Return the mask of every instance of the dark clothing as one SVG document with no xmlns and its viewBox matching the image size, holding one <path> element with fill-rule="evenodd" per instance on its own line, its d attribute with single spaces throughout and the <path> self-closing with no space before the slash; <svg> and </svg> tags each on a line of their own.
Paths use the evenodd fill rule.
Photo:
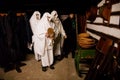
<svg viewBox="0 0 120 80">
<path fill-rule="evenodd" d="M 71 51 L 73 53 L 72 56 L 74 56 L 74 51 L 75 53 L 76 47 L 76 32 L 75 19 L 73 19 L 67 18 L 67 19 L 63 21 L 63 27 L 66 33 L 67 37 L 67 39 L 65 39 L 63 49 L 64 54 L 65 52 L 65 56 L 67 56 Z"/>
<path fill-rule="evenodd" d="M 11 12 L 6 16 L 0 16 L 0 67 L 3 67 L 5 70 L 5 72 L 10 70 L 15 67 L 17 71 L 17 72 L 21 72 L 20 68 L 18 67 L 21 65 L 21 61 L 26 59 L 27 45 L 28 40 L 26 24 L 27 24 L 25 20 L 25 17 L 23 16 L 16 16 L 16 12 Z"/>
</svg>

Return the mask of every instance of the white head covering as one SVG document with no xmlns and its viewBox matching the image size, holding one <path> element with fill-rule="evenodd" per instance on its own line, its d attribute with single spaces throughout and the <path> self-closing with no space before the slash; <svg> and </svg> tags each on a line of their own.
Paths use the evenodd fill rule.
<svg viewBox="0 0 120 80">
<path fill-rule="evenodd" d="M 38 23 L 39 22 L 41 17 L 41 13 L 38 11 L 34 11 L 34 12 L 29 21 L 30 23 L 31 28 L 34 35 L 36 32 L 36 27 Z"/>
<path fill-rule="evenodd" d="M 63 26 L 61 20 L 59 19 L 57 11 L 53 10 L 51 13 L 52 19 L 55 24 L 55 29 L 54 27 L 56 36 L 57 37 L 60 32 L 63 36 L 66 36 L 66 34 L 63 28 Z"/>
<path fill-rule="evenodd" d="M 47 12 L 45 12 L 42 17 L 40 21 L 37 26 L 38 26 L 39 34 L 43 34 L 46 33 L 48 28 L 52 27 L 53 29 L 53 25 L 50 23 L 52 23 L 51 20 L 51 15 Z"/>
<path fill-rule="evenodd" d="M 48 37 L 47 39 L 46 35 L 48 28 L 52 28 L 53 26 L 50 24 L 52 23 L 51 20 L 51 15 L 47 12 L 45 12 L 41 18 L 37 26 L 38 30 L 37 28 L 37 33 L 39 40 L 37 45 L 39 46 L 36 46 L 40 49 L 38 49 L 38 53 L 41 55 L 44 55 L 45 53 L 46 48 L 47 49 L 46 45 L 48 44 L 47 40 L 48 42 Z"/>
<path fill-rule="evenodd" d="M 64 40 L 64 36 L 66 39 L 66 34 L 61 21 L 58 16 L 58 15 L 57 11 L 54 10 L 51 12 L 52 20 L 55 24 L 55 28 L 54 26 L 55 32 L 55 41 L 57 42 L 54 43 L 55 47 L 54 51 L 55 57 L 57 55 L 61 55 L 61 49 L 63 46 Z"/>
<path fill-rule="evenodd" d="M 51 13 L 52 19 L 54 21 L 56 21 L 58 19 L 58 15 L 57 11 L 53 10 Z"/>
</svg>

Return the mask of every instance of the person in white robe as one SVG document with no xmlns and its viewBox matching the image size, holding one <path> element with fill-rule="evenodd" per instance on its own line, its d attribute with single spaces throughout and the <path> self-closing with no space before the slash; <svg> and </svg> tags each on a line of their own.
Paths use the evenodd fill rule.
<svg viewBox="0 0 120 80">
<path fill-rule="evenodd" d="M 45 71 L 46 71 L 48 66 L 49 67 L 52 69 L 54 69 L 53 62 L 54 62 L 53 53 L 53 39 L 48 37 L 47 32 L 48 29 L 50 28 L 54 29 L 54 25 L 52 21 L 51 23 L 51 17 L 50 13 L 46 12 L 45 12 L 42 17 L 40 21 L 37 26 L 38 29 L 37 30 L 39 38 L 39 42 L 36 44 L 38 49 L 39 55 L 41 55 L 42 70 Z"/>
<path fill-rule="evenodd" d="M 67 37 L 67 36 L 64 29 L 60 19 L 59 20 L 58 14 L 56 10 L 54 10 L 51 12 L 52 20 L 55 24 L 55 28 L 54 26 L 55 31 L 55 35 L 54 48 L 54 56 L 57 58 L 55 59 L 61 60 L 62 58 L 62 49 L 65 37 L 66 39 Z"/>
<path fill-rule="evenodd" d="M 35 46 L 35 45 L 38 40 L 38 36 L 35 34 L 38 34 L 36 30 L 37 28 L 38 22 L 39 22 L 41 17 L 41 13 L 38 11 L 34 11 L 29 21 L 30 22 L 30 26 L 33 34 L 32 39 L 32 44 L 30 45 L 30 49 L 32 49 L 32 45 L 33 46 L 35 57 L 35 58 L 38 62 L 40 60 L 40 56 L 37 51 L 37 46 Z"/>
</svg>

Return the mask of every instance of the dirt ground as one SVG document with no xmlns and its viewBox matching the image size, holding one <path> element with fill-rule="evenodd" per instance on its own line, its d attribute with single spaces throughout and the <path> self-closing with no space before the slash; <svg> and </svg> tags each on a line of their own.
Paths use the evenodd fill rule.
<svg viewBox="0 0 120 80">
<path fill-rule="evenodd" d="M 18 73 L 15 69 L 5 73 L 1 67 L 0 70 L 0 80 L 84 80 L 85 75 L 82 76 L 84 77 L 80 77 L 77 75 L 74 63 L 74 59 L 71 57 L 71 53 L 68 57 L 69 58 L 64 58 L 60 61 L 57 61 L 54 67 L 56 68 L 53 70 L 49 68 L 48 69 L 46 72 L 43 72 L 41 66 L 41 61 L 39 61 L 39 62 L 34 59 L 34 54 L 30 53 L 32 54 L 28 54 L 27 56 L 27 60 L 22 62 L 27 64 L 26 65 L 21 67 L 20 67 L 22 71 L 21 73 Z"/>
</svg>

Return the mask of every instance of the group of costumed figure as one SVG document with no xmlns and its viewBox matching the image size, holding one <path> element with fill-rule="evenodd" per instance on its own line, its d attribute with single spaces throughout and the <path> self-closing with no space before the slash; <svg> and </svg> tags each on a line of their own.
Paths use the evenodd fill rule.
<svg viewBox="0 0 120 80">
<path fill-rule="evenodd" d="M 33 33 L 32 40 L 32 44 L 35 56 L 35 58 L 38 62 L 39 61 L 41 60 L 42 70 L 45 71 L 46 71 L 49 66 L 52 69 L 54 69 L 53 62 L 54 64 L 54 56 L 58 56 L 61 55 L 61 48 L 63 45 L 64 38 L 66 38 L 67 37 L 62 25 L 62 24 L 58 16 L 58 15 L 57 11 L 53 10 L 51 13 L 47 12 L 45 12 L 42 16 L 41 18 L 41 13 L 38 11 L 34 11 L 32 16 L 31 17 L 29 21 L 30 21 L 30 26 Z M 57 37 L 60 37 L 59 40 L 55 40 L 57 39 L 59 38 Z M 62 36 L 59 36 L 60 34 Z"/>
</svg>

